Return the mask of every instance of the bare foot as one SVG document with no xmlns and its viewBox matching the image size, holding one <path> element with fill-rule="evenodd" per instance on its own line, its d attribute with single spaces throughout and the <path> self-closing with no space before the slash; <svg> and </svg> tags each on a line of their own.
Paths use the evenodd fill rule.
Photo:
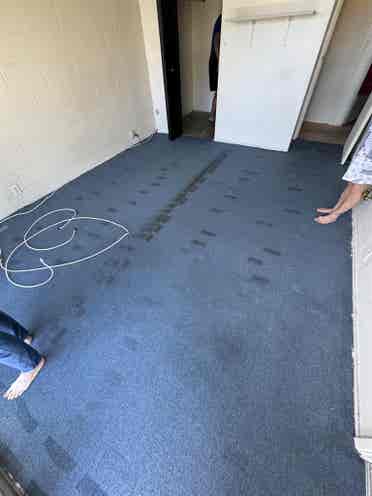
<svg viewBox="0 0 372 496">
<path fill-rule="evenodd" d="M 327 215 L 322 216 L 318 216 L 315 221 L 320 224 L 327 224 L 335 222 L 341 214 L 345 213 L 355 207 L 361 200 L 364 192 L 368 189 L 368 185 L 354 184 L 350 183 L 344 192 L 342 201 L 339 203 L 338 207 L 334 209 Z"/>
<path fill-rule="evenodd" d="M 338 219 L 339 215 L 340 214 L 334 213 L 332 210 L 328 215 L 320 216 L 316 218 L 315 219 L 316 222 L 320 224 L 328 224 L 333 223 Z"/>
<path fill-rule="evenodd" d="M 333 208 L 319 208 L 318 207 L 317 212 L 327 214 L 327 213 L 331 213 L 333 212 L 340 207 L 349 193 L 353 186 L 353 184 L 352 183 L 348 183 L 348 184 L 340 196 L 336 204 Z"/>
<path fill-rule="evenodd" d="M 31 345 L 31 344 L 33 340 L 33 335 L 29 334 L 24 340 L 25 343 L 29 345 Z"/>
<path fill-rule="evenodd" d="M 317 212 L 322 213 L 329 213 L 333 212 L 336 207 L 332 208 L 319 208 L 318 207 Z"/>
<path fill-rule="evenodd" d="M 26 372 L 21 373 L 14 383 L 10 387 L 3 396 L 8 400 L 13 400 L 21 396 L 31 385 L 45 364 L 46 360 L 43 356 L 39 363 L 32 371 Z"/>
</svg>

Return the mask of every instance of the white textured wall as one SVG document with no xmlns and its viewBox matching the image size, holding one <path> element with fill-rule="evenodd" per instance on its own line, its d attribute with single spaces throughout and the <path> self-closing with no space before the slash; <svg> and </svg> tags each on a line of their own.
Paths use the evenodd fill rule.
<svg viewBox="0 0 372 496">
<path fill-rule="evenodd" d="M 141 136 L 149 135 L 155 127 L 138 0 L 67 0 L 59 1 L 33 0 L 18 2 L 11 0 L 2 0 L 0 20 L 0 143 L 1 153 L 0 212 L 1 217 L 55 189 L 124 149 L 131 143 L 130 130 L 136 129 Z M 17 200 L 9 192 L 13 183 L 19 183 L 23 191 L 23 197 Z"/>
<path fill-rule="evenodd" d="M 161 133 L 168 133 L 167 113 L 166 108 L 162 61 L 159 27 L 157 5 L 157 0 L 139 0 L 141 12 L 147 62 L 150 81 L 153 106 L 153 111 L 157 130 Z"/>
<path fill-rule="evenodd" d="M 337 24 L 334 36 L 330 45 L 318 83 L 305 119 L 307 121 L 325 123 L 333 125 L 343 125 L 350 111 L 352 104 L 372 60 L 372 0 L 345 0 L 344 6 Z"/>
</svg>

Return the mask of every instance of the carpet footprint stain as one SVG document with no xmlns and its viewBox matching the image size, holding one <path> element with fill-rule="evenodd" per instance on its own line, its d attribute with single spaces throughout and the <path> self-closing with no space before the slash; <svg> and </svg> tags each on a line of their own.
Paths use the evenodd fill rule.
<svg viewBox="0 0 372 496">
<path fill-rule="evenodd" d="M 268 278 L 261 276 L 257 275 L 253 275 L 250 280 L 253 284 L 254 283 L 259 286 L 266 286 L 270 285 L 270 281 Z"/>
<path fill-rule="evenodd" d="M 120 265 L 120 260 L 113 258 L 114 259 L 110 259 L 105 262 L 105 265 L 112 268 L 117 269 Z"/>
<path fill-rule="evenodd" d="M 162 305 L 162 302 L 159 300 L 154 299 L 153 297 L 145 295 L 143 298 L 144 303 L 148 306 L 154 307 L 158 307 Z"/>
<path fill-rule="evenodd" d="M 82 318 L 86 313 L 85 305 L 85 301 L 84 299 L 80 297 L 75 297 L 72 306 L 72 312 L 74 316 L 78 318 Z"/>
<path fill-rule="evenodd" d="M 38 423 L 34 417 L 31 414 L 24 399 L 20 397 L 17 402 L 17 417 L 21 425 L 25 431 L 29 434 L 33 433 L 38 427 Z"/>
<path fill-rule="evenodd" d="M 301 192 L 305 191 L 302 188 L 296 187 L 288 187 L 288 191 Z"/>
<path fill-rule="evenodd" d="M 138 349 L 139 345 L 138 341 L 133 338 L 129 336 L 124 336 L 122 341 L 124 345 L 129 351 L 136 352 Z"/>
<path fill-rule="evenodd" d="M 151 186 L 157 187 L 161 186 L 161 184 L 157 182 L 154 182 L 150 184 L 153 185 Z"/>
<path fill-rule="evenodd" d="M 91 478 L 87 475 L 86 474 L 79 482 L 76 486 L 77 491 L 78 491 L 81 496 L 108 496 L 108 494 Z"/>
<path fill-rule="evenodd" d="M 113 213 L 117 213 L 118 211 L 118 209 L 113 207 L 111 207 L 107 209 L 108 212 Z"/>
<path fill-rule="evenodd" d="M 213 213 L 220 214 L 225 212 L 226 211 L 221 209 L 215 208 L 211 208 L 209 211 Z"/>
<path fill-rule="evenodd" d="M 249 178 L 245 177 L 240 177 L 239 180 L 239 182 L 249 182 L 250 180 Z"/>
<path fill-rule="evenodd" d="M 253 171 L 249 169 L 244 169 L 240 171 L 243 173 L 249 175 L 259 175 L 259 172 L 257 171 Z"/>
<path fill-rule="evenodd" d="M 265 248 L 263 249 L 266 253 L 276 256 L 281 256 L 281 252 L 278 250 L 269 248 Z"/>
<path fill-rule="evenodd" d="M 139 190 L 138 192 L 143 195 L 146 195 L 150 192 L 147 190 Z"/>
<path fill-rule="evenodd" d="M 192 239 L 192 244 L 205 248 L 207 245 L 208 244 L 204 242 L 199 240 L 194 239 L 193 241 Z"/>
<path fill-rule="evenodd" d="M 106 408 L 106 406 L 105 402 L 101 401 L 91 400 L 92 401 L 87 401 L 86 405 L 85 403 L 85 408 L 88 413 L 95 412 Z"/>
<path fill-rule="evenodd" d="M 44 446 L 49 456 L 53 463 L 56 467 L 64 472 L 68 473 L 73 471 L 76 467 L 76 463 L 72 457 L 63 447 L 59 445 L 55 439 L 49 436 L 44 443 Z"/>
<path fill-rule="evenodd" d="M 168 170 L 168 168 L 167 167 L 163 167 L 159 169 L 163 172 L 167 172 Z"/>
<path fill-rule="evenodd" d="M 248 260 L 248 262 L 256 265 L 261 266 L 263 265 L 263 261 L 262 260 L 255 257 L 249 257 Z"/>
<path fill-rule="evenodd" d="M 201 229 L 201 234 L 205 235 L 209 237 L 216 237 L 217 235 L 216 233 L 203 229 L 202 231 Z"/>
<path fill-rule="evenodd" d="M 167 179 L 168 177 L 164 175 L 160 175 L 156 177 L 156 179 L 163 180 Z"/>
<path fill-rule="evenodd" d="M 94 190 L 93 195 L 97 197 L 101 196 L 101 193 L 97 191 L 95 191 Z"/>
<path fill-rule="evenodd" d="M 302 215 L 302 212 L 296 209 L 288 208 L 284 209 L 285 212 L 292 214 L 298 215 Z"/>
<path fill-rule="evenodd" d="M 104 277 L 103 281 L 104 285 L 108 286 L 112 286 L 115 283 L 116 279 L 115 275 L 114 274 L 110 274 L 110 275 Z"/>
<path fill-rule="evenodd" d="M 135 250 L 135 248 L 133 246 L 129 245 L 127 247 L 127 251 L 130 252 L 134 252 Z"/>
<path fill-rule="evenodd" d="M 102 239 L 102 236 L 100 234 L 93 232 L 88 232 L 87 235 L 89 238 L 98 240 Z"/>
<path fill-rule="evenodd" d="M 128 201 L 128 205 L 129 204 L 133 206 L 136 206 L 137 204 L 137 202 L 135 201 Z"/>
<path fill-rule="evenodd" d="M 108 386 L 115 388 L 115 389 L 121 386 L 124 382 L 124 378 L 122 374 L 113 369 L 109 369 L 104 372 L 104 376 L 105 384 Z"/>
<path fill-rule="evenodd" d="M 268 227 L 273 227 L 273 224 L 272 223 L 261 220 L 257 220 L 256 223 L 256 225 L 260 225 Z"/>
<path fill-rule="evenodd" d="M 120 270 L 123 271 L 127 270 L 131 264 L 130 260 L 128 259 L 124 260 L 120 265 Z"/>
<path fill-rule="evenodd" d="M 66 328 L 62 328 L 58 330 L 58 331 L 55 335 L 51 337 L 50 344 L 52 348 L 55 347 L 60 344 L 60 342 L 64 336 L 66 334 L 67 330 Z"/>
<path fill-rule="evenodd" d="M 227 194 L 223 196 L 228 199 L 235 200 L 239 198 L 234 195 Z"/>
</svg>

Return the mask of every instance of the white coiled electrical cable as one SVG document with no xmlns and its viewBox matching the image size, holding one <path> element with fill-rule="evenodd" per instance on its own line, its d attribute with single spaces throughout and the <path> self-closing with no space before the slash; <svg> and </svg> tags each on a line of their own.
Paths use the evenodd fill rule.
<svg viewBox="0 0 372 496">
<path fill-rule="evenodd" d="M 7 279 L 13 286 L 20 288 L 27 289 L 37 288 L 47 285 L 53 278 L 55 273 L 55 269 L 65 267 L 71 266 L 91 260 L 108 251 L 118 244 L 129 235 L 128 229 L 120 223 L 103 218 L 87 216 L 79 216 L 76 210 L 71 208 L 61 208 L 46 213 L 33 222 L 24 234 L 23 240 L 14 247 L 3 262 L 2 255 L 0 248 L 0 267 L 4 272 Z M 81 258 L 61 263 L 49 264 L 42 258 L 40 258 L 41 265 L 36 267 L 18 269 L 9 267 L 11 260 L 20 249 L 25 246 L 30 250 L 36 252 L 50 252 L 67 245 L 73 241 L 77 232 L 77 228 L 74 228 L 71 235 L 64 241 L 55 245 L 46 247 L 35 247 L 30 242 L 42 234 L 53 229 L 64 230 L 68 225 L 78 221 L 94 221 L 111 225 L 117 228 L 122 232 L 116 240 L 92 254 Z M 17 274 L 26 274 L 39 272 L 48 271 L 48 277 L 43 281 L 33 284 L 22 284 L 15 281 L 11 276 Z M 62 212 L 71 214 L 68 217 L 48 225 L 32 233 L 40 222 L 50 216 L 57 214 Z M 0 222 L 0 224 L 7 222 L 15 217 L 32 213 L 46 202 L 54 193 L 43 199 L 37 206 L 28 211 L 15 214 Z"/>
<path fill-rule="evenodd" d="M 46 213 L 33 222 L 24 234 L 23 240 L 14 247 L 4 261 L 0 247 L 0 267 L 4 272 L 7 279 L 12 285 L 18 288 L 27 289 L 38 288 L 47 285 L 53 278 L 55 273 L 55 269 L 65 267 L 76 265 L 93 259 L 113 248 L 129 235 L 129 230 L 123 225 L 117 222 L 103 218 L 84 216 L 79 216 L 76 210 L 72 208 L 61 208 Z M 17 252 L 24 246 L 31 251 L 38 252 L 49 252 L 65 246 L 72 242 L 77 232 L 77 228 L 74 228 L 71 235 L 64 241 L 53 246 L 38 248 L 29 243 L 40 235 L 55 228 L 59 230 L 64 230 L 68 225 L 78 221 L 95 221 L 113 226 L 119 229 L 121 232 L 120 236 L 113 242 L 94 253 L 84 257 L 66 262 L 53 264 L 48 264 L 44 259 L 40 257 L 41 266 L 19 269 L 9 266 L 12 259 Z M 33 284 L 21 284 L 12 279 L 11 275 L 34 273 L 48 271 L 48 277 L 43 281 Z M 36 205 L 28 210 L 14 214 L 0 221 L 0 225 L 18 217 L 28 215 L 34 212 L 54 196 L 56 192 L 52 192 L 43 199 Z M 53 223 L 32 233 L 38 223 L 50 216 L 63 212 L 71 214 L 64 219 Z M 145 144 L 151 141 L 157 132 L 156 129 L 150 136 L 132 146 L 132 148 Z"/>
</svg>

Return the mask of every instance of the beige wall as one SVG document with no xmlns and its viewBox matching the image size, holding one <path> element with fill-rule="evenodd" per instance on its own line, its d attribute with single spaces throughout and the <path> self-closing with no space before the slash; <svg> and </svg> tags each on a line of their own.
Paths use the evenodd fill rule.
<svg viewBox="0 0 372 496">
<path fill-rule="evenodd" d="M 152 132 L 155 127 L 138 0 L 67 0 L 55 2 L 38 0 L 20 3 L 10 0 L 2 0 L 0 22 L 0 137 L 1 157 L 0 218 L 57 188 L 108 158 L 127 148 L 131 144 L 130 131 L 135 128 L 142 138 Z M 17 198 L 10 192 L 14 184 L 19 184 L 24 193 Z"/>
<path fill-rule="evenodd" d="M 352 106 L 354 100 L 369 66 L 372 62 L 372 0 L 346 0 L 337 24 L 335 33 L 330 45 L 318 83 L 305 119 L 306 121 L 319 122 L 334 125 L 341 125 L 345 123 Z"/>
</svg>

